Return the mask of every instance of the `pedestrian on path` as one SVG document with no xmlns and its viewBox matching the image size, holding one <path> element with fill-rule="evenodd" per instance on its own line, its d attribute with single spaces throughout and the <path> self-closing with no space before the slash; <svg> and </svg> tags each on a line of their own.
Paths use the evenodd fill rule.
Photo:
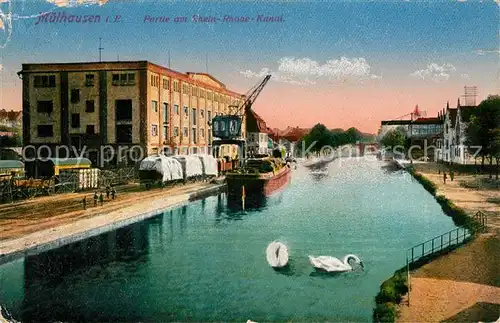
<svg viewBox="0 0 500 323">
<path fill-rule="evenodd" d="M 443 181 L 445 185 L 446 183 L 446 181 L 447 177 L 446 172 L 443 172 Z"/>
<path fill-rule="evenodd" d="M 104 198 L 103 197 L 103 193 L 101 192 L 99 196 L 100 205 L 102 206 L 103 204 Z"/>
<path fill-rule="evenodd" d="M 96 190 L 95 192 L 94 195 L 94 206 L 97 206 L 98 195 Z"/>
<path fill-rule="evenodd" d="M 110 188 L 108 185 L 106 188 L 106 199 L 110 200 L 109 199 L 110 195 Z"/>
<path fill-rule="evenodd" d="M 113 200 L 114 200 L 116 195 L 116 191 L 114 187 L 113 187 L 111 191 L 111 195 Z"/>
<path fill-rule="evenodd" d="M 454 181 L 454 171 L 452 170 L 450 170 L 450 180 L 453 181 Z"/>
<path fill-rule="evenodd" d="M 86 197 L 84 196 L 82 201 L 83 205 L 83 209 L 86 210 Z"/>
</svg>

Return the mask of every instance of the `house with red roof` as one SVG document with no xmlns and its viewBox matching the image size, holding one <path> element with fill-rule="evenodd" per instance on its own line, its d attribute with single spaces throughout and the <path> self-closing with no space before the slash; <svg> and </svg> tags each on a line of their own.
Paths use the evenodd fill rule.
<svg viewBox="0 0 500 323">
<path fill-rule="evenodd" d="M 20 128 L 22 123 L 22 112 L 20 111 L 8 111 L 4 109 L 0 109 L 0 126 L 2 126 L 12 128 Z"/>
<path fill-rule="evenodd" d="M 247 142 L 246 140 L 248 154 L 251 156 L 258 154 L 269 154 L 269 133 L 273 132 L 267 127 L 266 123 L 253 109 L 249 109 L 246 113 L 246 120 Z"/>
</svg>

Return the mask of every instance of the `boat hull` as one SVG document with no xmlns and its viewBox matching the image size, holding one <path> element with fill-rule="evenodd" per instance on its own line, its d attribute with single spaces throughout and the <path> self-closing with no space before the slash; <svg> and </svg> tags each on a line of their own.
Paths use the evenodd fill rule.
<svg viewBox="0 0 500 323">
<path fill-rule="evenodd" d="M 245 197 L 251 199 L 257 197 L 265 197 L 269 196 L 283 188 L 289 183 L 291 176 L 291 167 L 285 166 L 275 174 L 272 172 L 258 175 L 240 174 L 227 174 L 226 179 L 228 187 L 228 194 L 232 197 L 242 197 L 243 189 L 244 185 Z"/>
</svg>

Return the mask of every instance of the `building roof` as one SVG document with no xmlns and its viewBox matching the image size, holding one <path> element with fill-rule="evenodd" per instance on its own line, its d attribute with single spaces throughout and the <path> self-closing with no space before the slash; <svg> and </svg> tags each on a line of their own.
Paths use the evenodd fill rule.
<svg viewBox="0 0 500 323">
<path fill-rule="evenodd" d="M 163 66 L 152 63 L 148 61 L 107 61 L 103 62 L 84 62 L 62 63 L 28 63 L 22 64 L 22 70 L 17 74 L 30 73 L 47 73 L 61 71 L 106 71 L 112 70 L 116 72 L 130 70 L 148 70 L 157 73 L 161 73 L 168 76 L 176 78 L 184 82 L 199 86 L 228 95 L 243 97 L 242 94 L 226 89 L 224 84 L 212 76 L 206 73 L 196 73 L 192 72 L 186 73 L 179 72 Z M 221 84 L 224 86 L 217 87 L 194 78 L 192 76 L 197 74 L 200 75 L 205 75 L 212 79 L 220 85 Z"/>
<path fill-rule="evenodd" d="M 381 120 L 381 125 L 407 125 L 411 124 L 411 120 L 383 120 L 382 122 Z"/>
<path fill-rule="evenodd" d="M 186 72 L 186 76 L 187 75 L 191 77 L 193 76 L 200 75 L 205 76 L 209 78 L 218 84 L 223 88 L 225 89 L 226 88 L 225 84 L 220 81 L 211 75 L 207 73 L 193 72 Z"/>
<path fill-rule="evenodd" d="M 281 136 L 288 140 L 293 142 L 294 141 L 298 141 L 301 139 L 310 132 L 310 129 L 304 129 L 297 127 L 293 128 L 287 128 Z"/>
<path fill-rule="evenodd" d="M 438 117 L 422 117 L 413 121 L 413 124 L 441 124 L 444 122 Z"/>
<path fill-rule="evenodd" d="M 265 133 L 269 133 L 269 129 L 267 127 L 266 123 L 263 119 L 263 118 L 258 115 L 253 109 L 249 109 L 247 112 L 247 119 L 248 117 L 252 117 L 255 119 L 257 128 L 256 131 L 257 132 Z"/>
<path fill-rule="evenodd" d="M 23 168 L 24 170 L 24 165 L 21 161 L 17 160 L 0 160 L 0 169 L 6 169 Z"/>
<path fill-rule="evenodd" d="M 1 109 L 0 112 L 0 120 L 19 121 L 21 121 L 22 117 L 22 111 L 12 111 L 14 110 L 8 111 L 4 109 Z"/>
</svg>

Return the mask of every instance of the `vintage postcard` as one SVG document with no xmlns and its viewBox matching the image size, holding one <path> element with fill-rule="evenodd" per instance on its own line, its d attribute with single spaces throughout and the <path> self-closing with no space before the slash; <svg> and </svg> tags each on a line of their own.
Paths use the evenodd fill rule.
<svg viewBox="0 0 500 323">
<path fill-rule="evenodd" d="M 500 322 L 500 1 L 489 0 L 0 0 L 0 322 Z"/>
</svg>

